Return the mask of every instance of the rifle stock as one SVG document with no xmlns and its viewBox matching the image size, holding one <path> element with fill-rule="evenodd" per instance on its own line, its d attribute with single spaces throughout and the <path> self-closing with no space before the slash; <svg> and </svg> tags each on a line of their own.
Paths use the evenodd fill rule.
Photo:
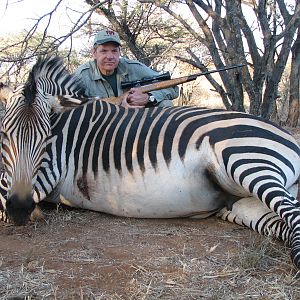
<svg viewBox="0 0 300 300">
<path fill-rule="evenodd" d="M 150 84 L 138 87 L 135 88 L 138 89 L 143 93 L 148 93 L 152 91 L 163 89 L 171 87 L 191 81 L 192 81 L 198 78 L 197 77 L 210 74 L 212 73 L 225 71 L 228 70 L 245 66 L 245 64 L 239 64 L 241 65 L 236 65 L 219 69 L 204 72 L 172 79 L 163 81 L 161 82 L 157 82 Z M 101 100 L 109 102 L 116 105 L 120 105 L 121 104 L 123 99 L 127 96 L 129 92 L 127 92 L 122 95 L 117 97 L 102 98 Z M 94 100 L 99 100 L 99 98 L 95 98 Z"/>
</svg>

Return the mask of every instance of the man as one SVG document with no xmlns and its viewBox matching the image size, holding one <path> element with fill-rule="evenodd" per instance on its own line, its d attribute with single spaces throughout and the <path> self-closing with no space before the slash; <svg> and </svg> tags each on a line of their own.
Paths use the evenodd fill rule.
<svg viewBox="0 0 300 300">
<path fill-rule="evenodd" d="M 145 77 L 152 77 L 159 74 L 140 62 L 120 57 L 120 50 L 121 42 L 118 33 L 108 29 L 101 31 L 95 36 L 93 50 L 92 49 L 93 60 L 81 65 L 76 71 L 77 77 L 78 75 L 86 86 L 86 91 L 89 96 L 94 97 L 106 98 L 116 96 L 120 96 L 126 92 L 121 87 L 121 82 L 126 81 L 133 81 L 140 80 Z M 122 105 L 127 104 L 124 106 L 135 107 L 149 107 L 156 106 L 165 107 L 172 106 L 172 99 L 178 98 L 178 87 L 173 87 L 147 93 L 143 93 L 137 88 L 131 88 L 127 98 L 123 101 Z"/>
</svg>

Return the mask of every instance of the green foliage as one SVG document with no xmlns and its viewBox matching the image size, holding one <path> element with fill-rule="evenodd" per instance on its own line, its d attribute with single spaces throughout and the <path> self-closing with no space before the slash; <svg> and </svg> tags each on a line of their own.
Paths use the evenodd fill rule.
<svg viewBox="0 0 300 300">
<path fill-rule="evenodd" d="M 50 55 L 52 54 L 67 58 L 66 62 L 70 69 L 70 71 L 74 71 L 81 62 L 76 51 L 65 48 L 59 51 L 55 45 L 55 38 L 50 36 L 45 37 L 44 33 L 36 33 L 30 37 L 27 32 L 22 32 L 14 35 L 4 36 L 0 37 L 0 80 L 5 83 L 14 86 L 25 82 L 28 72 L 39 55 Z"/>
</svg>

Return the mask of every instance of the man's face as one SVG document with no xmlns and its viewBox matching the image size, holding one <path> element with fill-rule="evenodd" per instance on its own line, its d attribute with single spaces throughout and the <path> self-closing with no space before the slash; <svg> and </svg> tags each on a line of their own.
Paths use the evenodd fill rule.
<svg viewBox="0 0 300 300">
<path fill-rule="evenodd" d="M 93 57 L 97 62 L 98 67 L 100 71 L 103 75 L 111 75 L 117 67 L 120 59 L 120 49 L 119 45 L 113 42 L 110 42 L 100 45 L 93 49 Z"/>
</svg>

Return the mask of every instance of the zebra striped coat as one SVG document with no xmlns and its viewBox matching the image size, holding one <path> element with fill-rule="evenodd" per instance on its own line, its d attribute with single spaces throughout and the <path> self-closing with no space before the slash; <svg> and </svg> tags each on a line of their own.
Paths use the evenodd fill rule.
<svg viewBox="0 0 300 300">
<path fill-rule="evenodd" d="M 204 217 L 217 213 L 224 219 L 246 226 L 262 234 L 275 236 L 292 246 L 292 261 L 300 268 L 300 205 L 296 199 L 297 183 L 300 172 L 300 149 L 293 137 L 276 125 L 249 114 L 191 107 L 128 109 L 102 101 L 92 101 L 73 109 L 62 112 L 52 112 L 53 107 L 58 108 L 60 102 L 86 103 L 80 83 L 65 71 L 59 58 L 47 58 L 39 60 L 33 69 L 27 83 L 14 91 L 2 84 L 0 94 L 0 99 L 6 103 L 6 109 L 2 129 L 2 154 L 6 172 L 2 179 L 1 195 L 2 205 L 9 217 L 17 224 L 24 224 L 38 202 L 46 200 L 127 217 L 148 218 Z"/>
</svg>

